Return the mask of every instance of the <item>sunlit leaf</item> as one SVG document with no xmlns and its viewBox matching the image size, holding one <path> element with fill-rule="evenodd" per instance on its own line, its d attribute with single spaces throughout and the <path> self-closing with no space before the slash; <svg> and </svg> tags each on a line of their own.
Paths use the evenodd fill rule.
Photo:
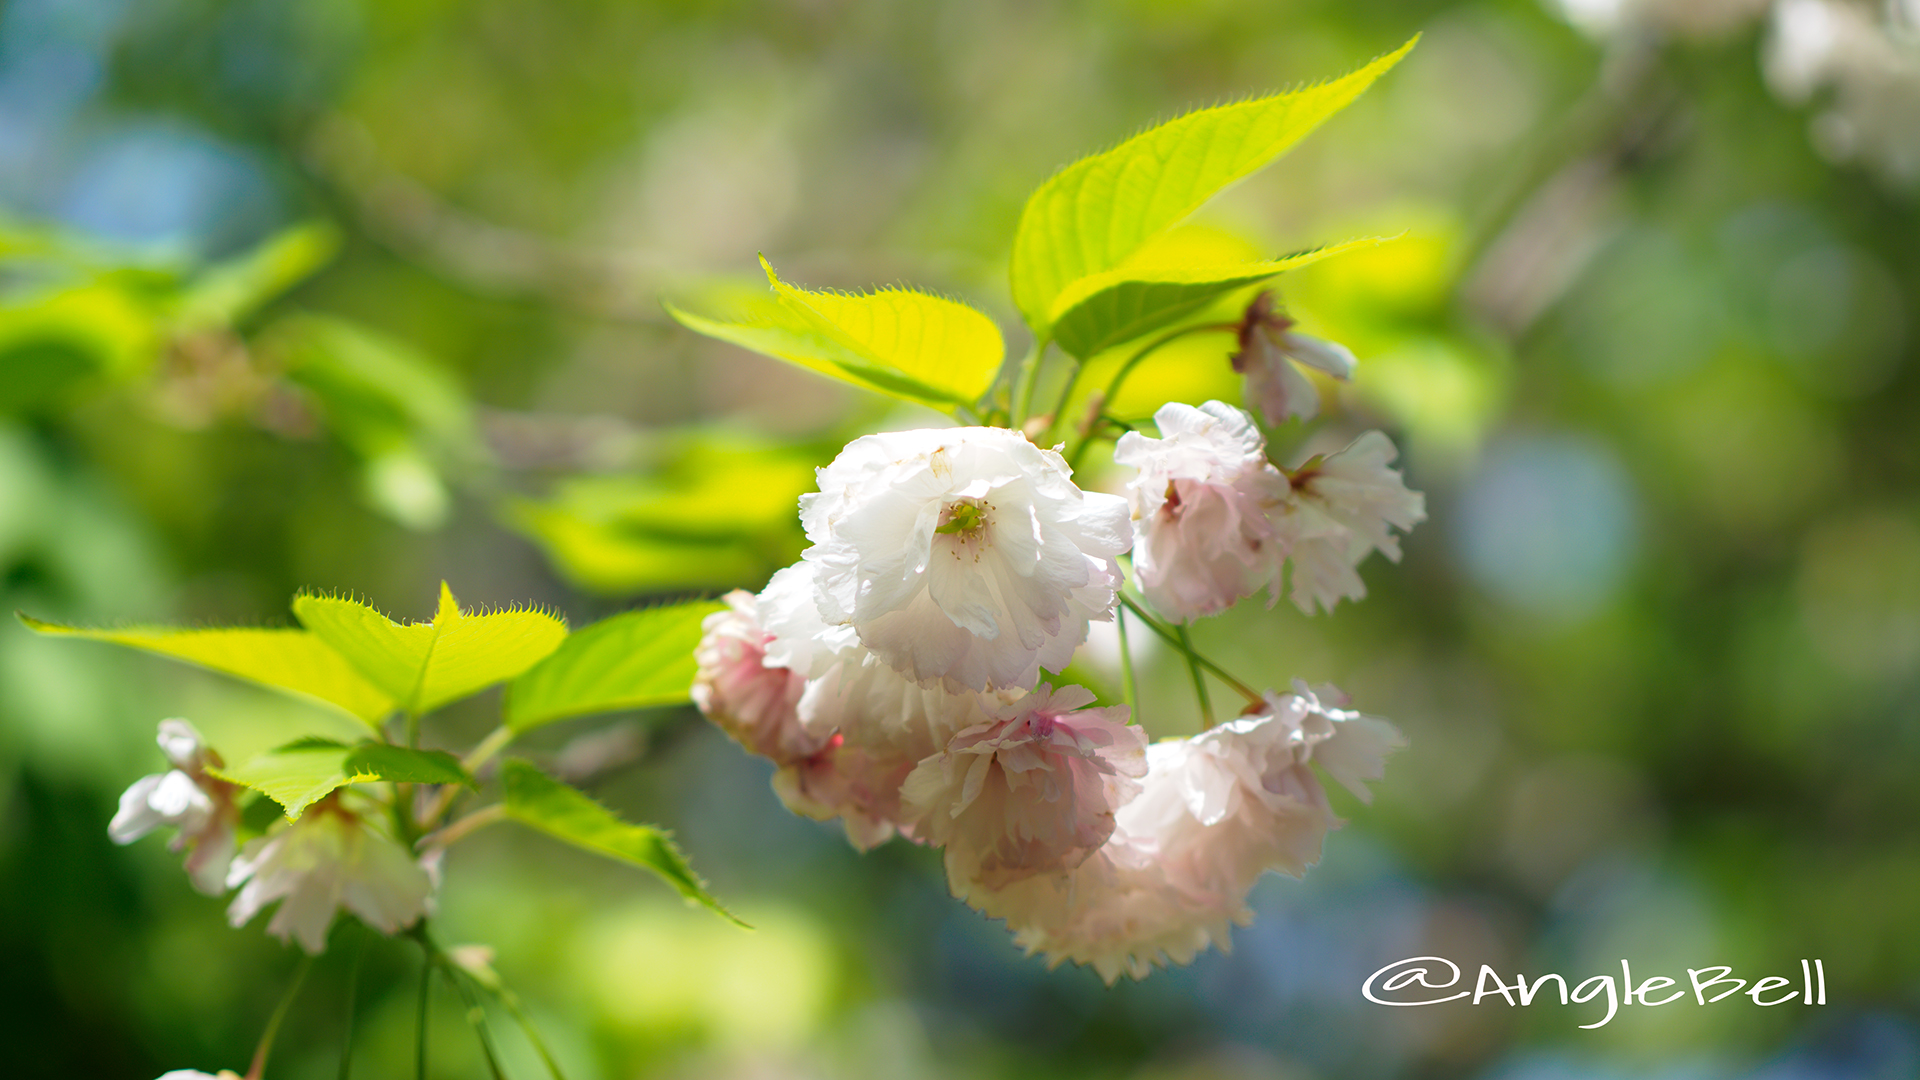
<svg viewBox="0 0 1920 1080">
<path fill-rule="evenodd" d="M 511 683 L 503 711 L 508 726 L 521 731 L 567 717 L 627 709 L 662 706 L 687 702 L 696 667 L 692 654 L 701 637 L 701 621 L 725 605 L 716 601 L 697 601 L 618 614 L 572 634 L 558 649 Z"/>
<path fill-rule="evenodd" d="M 1208 265 L 1128 266 L 1078 279 L 1055 300 L 1052 322 L 1054 340 L 1069 354 L 1082 359 L 1172 325 L 1200 311 L 1223 295 L 1267 280 L 1281 273 L 1377 240 L 1353 240 L 1274 260 Z"/>
<path fill-rule="evenodd" d="M 247 253 L 208 268 L 193 281 L 182 298 L 177 320 L 185 329 L 234 324 L 314 273 L 332 258 L 340 244 L 339 231 L 324 223 L 305 223 L 280 232 Z"/>
<path fill-rule="evenodd" d="M 694 873 L 666 830 L 627 823 L 582 792 L 548 776 L 527 762 L 508 758 L 501 768 L 505 812 L 512 818 L 577 847 L 651 870 L 676 888 L 686 899 L 703 905 L 738 924 L 747 925 L 726 911 L 707 891 L 704 882 Z"/>
<path fill-rule="evenodd" d="M 1180 222 L 1225 187 L 1263 167 L 1349 103 L 1412 48 L 1414 41 L 1346 76 L 1325 83 L 1259 99 L 1196 111 L 1140 134 L 1112 149 L 1072 164 L 1042 185 L 1026 203 L 1014 240 L 1010 277 L 1015 300 L 1029 325 L 1043 337 L 1051 332 L 1057 299 L 1080 280 L 1118 268 L 1156 234 Z"/>
<path fill-rule="evenodd" d="M 1005 352 L 999 329 L 988 316 L 960 302 L 901 288 L 887 288 L 864 294 L 805 291 L 781 281 L 763 257 L 762 265 L 774 289 L 773 296 L 711 295 L 702 303 L 667 303 L 668 312 L 690 329 L 866 388 L 947 410 L 972 405 L 992 384 Z"/>
<path fill-rule="evenodd" d="M 546 499 L 513 501 L 503 509 L 506 523 L 534 538 L 565 577 L 583 588 L 613 596 L 723 588 L 762 582 L 774 569 L 792 562 L 806 543 L 796 513 L 799 496 L 815 487 L 815 466 L 832 456 L 832 448 L 806 445 L 741 446 L 751 440 L 738 432 L 682 435 L 651 472 L 635 476 L 590 476 L 567 479 Z"/>
<path fill-rule="evenodd" d="M 442 583 L 438 612 L 430 623 L 395 623 L 369 606 L 344 598 L 304 595 L 296 598 L 293 609 L 304 625 L 353 665 L 366 679 L 411 713 L 424 713 L 520 674 L 557 648 L 567 633 L 563 621 L 540 611 L 510 610 L 481 614 L 462 613 L 448 587 Z"/>
<path fill-rule="evenodd" d="M 129 627 L 117 629 L 88 629 L 45 622 L 21 614 L 21 621 L 38 632 L 114 643 L 181 660 L 338 708 L 372 725 L 393 711 L 396 701 L 358 673 L 355 668 L 317 636 L 298 629 Z"/>
<path fill-rule="evenodd" d="M 534 537 L 565 579 L 588 591 L 615 596 L 694 588 L 722 588 L 766 577 L 767 566 L 776 564 L 752 540 L 738 539 L 721 541 L 660 536 L 614 521 L 606 521 L 580 515 L 570 509 L 523 501 L 509 506 L 506 519 L 516 528 Z"/>
<path fill-rule="evenodd" d="M 450 503 L 439 469 L 448 462 L 471 458 L 480 452 L 470 403 L 458 381 L 446 370 L 403 343 L 375 331 L 341 320 L 306 315 L 278 321 L 265 336 L 266 350 L 281 357 L 291 381 L 311 393 L 329 430 L 364 462 L 362 487 L 370 504 L 396 521 L 413 528 L 431 528 L 443 523 Z"/>
<path fill-rule="evenodd" d="M 221 778 L 261 792 L 280 804 L 289 819 L 297 819 L 308 806 L 345 785 L 378 781 L 475 786 L 472 778 L 453 756 L 443 751 L 410 749 L 377 742 L 365 742 L 351 746 L 320 739 L 308 739 L 261 754 L 238 766 L 209 770 Z"/>
<path fill-rule="evenodd" d="M 137 377 L 149 370 L 157 353 L 156 313 L 136 295 L 108 284 L 95 284 L 17 298 L 0 305 L 0 413 L 59 404 L 85 388 Z"/>
</svg>

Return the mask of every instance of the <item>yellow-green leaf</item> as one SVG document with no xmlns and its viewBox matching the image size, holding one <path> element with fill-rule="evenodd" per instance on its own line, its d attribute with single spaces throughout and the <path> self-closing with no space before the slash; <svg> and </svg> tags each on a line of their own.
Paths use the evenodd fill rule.
<svg viewBox="0 0 1920 1080">
<path fill-rule="evenodd" d="M 194 280 L 181 299 L 177 322 L 188 330 L 234 324 L 319 270 L 337 253 L 341 241 L 338 230 L 323 222 L 308 222 L 279 232 L 249 252 L 206 269 Z"/>
<path fill-rule="evenodd" d="M 1117 268 L 1156 235 L 1186 218 L 1220 190 L 1266 165 L 1355 98 L 1413 47 L 1413 41 L 1344 77 L 1294 91 L 1189 113 L 1067 167 L 1043 184 L 1027 202 L 1015 234 L 1010 278 L 1016 303 L 1035 334 L 1050 337 L 1056 300 L 1079 280 Z"/>
<path fill-rule="evenodd" d="M 718 601 L 696 601 L 615 615 L 570 635 L 562 646 L 509 685 L 504 710 L 505 724 L 519 732 L 559 719 L 595 713 L 686 703 L 696 670 L 693 653 L 701 637 L 701 623 L 707 615 L 726 606 Z"/>
<path fill-rule="evenodd" d="M 368 680 L 410 713 L 424 713 L 520 674 L 557 648 L 566 635 L 565 623 L 540 611 L 513 610 L 476 614 L 461 611 L 448 586 L 442 584 L 438 611 L 431 622 L 402 624 L 393 622 L 369 606 L 342 598 L 306 595 L 295 598 L 294 609 L 302 624 L 334 649 Z"/>
<path fill-rule="evenodd" d="M 666 303 L 668 313 L 690 329 L 863 387 L 946 410 L 974 404 L 992 384 L 1005 353 L 998 328 L 986 314 L 957 301 L 902 288 L 885 288 L 864 295 L 802 290 L 780 280 L 764 258 L 761 262 L 774 291 L 772 297 L 711 294 L 701 306 L 717 309 L 699 312 L 684 304 Z"/>
<path fill-rule="evenodd" d="M 364 678 L 343 657 L 315 635 L 299 629 L 130 627 L 118 629 L 88 629 L 46 622 L 20 614 L 21 622 L 41 633 L 108 642 L 147 651 L 231 675 L 345 711 L 363 722 L 375 724 L 394 710 L 395 699 Z"/>
<path fill-rule="evenodd" d="M 1053 340 L 1067 353 L 1084 360 L 1104 350 L 1167 327 L 1202 310 L 1225 294 L 1266 280 L 1285 272 L 1365 244 L 1378 243 L 1379 239 L 1359 239 L 1271 260 L 1222 264 L 1128 266 L 1078 279 L 1056 298 L 1051 318 Z"/>
<path fill-rule="evenodd" d="M 746 924 L 731 914 L 708 893 L 704 883 L 689 865 L 668 832 L 653 827 L 629 824 L 582 792 L 548 776 L 526 761 L 507 759 L 501 766 L 505 813 L 512 818 L 577 847 L 651 870 L 676 888 L 688 901 L 698 903 L 745 928 Z"/>
<path fill-rule="evenodd" d="M 306 807 L 347 784 L 381 781 L 438 784 L 456 783 L 474 787 L 474 781 L 454 756 L 443 751 L 420 750 L 367 741 L 352 747 L 324 740 L 305 740 L 258 755 L 240 766 L 209 770 L 222 779 L 257 790 L 281 804 L 288 819 L 297 819 Z"/>
</svg>

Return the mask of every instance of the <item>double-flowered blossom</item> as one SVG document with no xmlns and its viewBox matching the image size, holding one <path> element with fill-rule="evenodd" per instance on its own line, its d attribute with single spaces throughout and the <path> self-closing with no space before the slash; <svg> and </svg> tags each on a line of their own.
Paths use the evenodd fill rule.
<svg viewBox="0 0 1920 1080">
<path fill-rule="evenodd" d="M 1287 556 L 1337 554 L 1346 570 L 1374 547 L 1398 555 L 1389 527 L 1419 520 L 1421 505 L 1386 468 L 1392 446 L 1376 433 L 1288 478 L 1268 461 L 1261 432 L 1244 411 L 1212 401 L 1199 408 L 1170 403 L 1155 414 L 1161 437 L 1124 436 L 1115 459 L 1138 470 L 1127 499 L 1080 492 L 1060 458 L 1007 429 L 965 428 L 862 437 L 819 473 L 821 493 L 802 498 L 802 517 L 813 546 L 757 595 L 737 592 L 703 626 L 693 700 L 739 744 L 775 763 L 773 788 L 794 812 L 840 822 L 862 850 L 895 835 L 942 849 L 952 892 L 1007 925 L 1027 950 L 1094 966 L 1107 981 L 1169 962 L 1186 963 L 1249 918 L 1246 894 L 1268 869 L 1299 875 L 1318 858 L 1324 834 L 1337 824 L 1312 763 L 1361 795 L 1399 736 L 1388 724 L 1337 707 L 1302 686 L 1199 736 L 1150 744 L 1123 707 L 1096 707 L 1088 689 L 1037 683 L 1039 671 L 1061 668 L 1095 619 L 1111 619 L 1121 578 L 1117 557 L 1132 547 L 1134 569 L 1149 600 L 1181 620 L 1216 612 L 1265 586 L 1278 593 Z"/>
<path fill-rule="evenodd" d="M 160 826 L 170 826 L 178 830 L 172 849 L 189 851 L 185 866 L 195 890 L 210 895 L 221 895 L 236 848 L 240 815 L 235 799 L 238 788 L 209 774 L 208 769 L 221 767 L 219 755 L 206 746 L 197 730 L 184 719 L 167 719 L 159 724 L 158 744 L 173 768 L 165 773 L 146 776 L 135 782 L 121 797 L 117 812 L 109 826 L 109 836 L 117 843 L 128 844 Z"/>
<path fill-rule="evenodd" d="M 267 931 L 285 941 L 296 938 L 310 955 L 324 951 L 328 929 L 338 909 L 344 907 L 372 928 L 389 935 L 410 926 L 428 913 L 435 883 L 430 864 L 416 858 L 373 819 L 348 807 L 337 793 L 311 805 L 300 818 L 248 843 L 234 861 L 226 884 L 241 890 L 228 909 L 229 923 L 238 928 L 269 904 L 283 900 Z"/>
<path fill-rule="evenodd" d="M 1059 670 L 1085 638 L 1088 621 L 1109 617 L 1121 575 L 1115 558 L 1130 546 L 1126 503 L 1118 497 L 1080 491 L 1060 454 L 1036 447 L 1017 431 L 972 426 L 878 434 L 855 439 L 818 476 L 820 492 L 801 497 L 801 519 L 812 546 L 802 556 L 817 567 L 816 601 L 827 624 L 852 628 L 862 645 L 913 682 L 942 684 L 952 691 L 1035 686 L 1041 669 Z"/>
<path fill-rule="evenodd" d="M 1312 614 L 1316 604 L 1330 612 L 1341 598 L 1361 599 L 1367 591 L 1355 567 L 1376 549 L 1397 563 L 1402 553 L 1392 529 L 1408 530 L 1426 518 L 1423 494 L 1406 488 L 1400 471 L 1388 467 L 1398 453 L 1390 440 L 1378 431 L 1368 431 L 1340 452 L 1311 460 L 1291 474 L 1292 492 L 1277 523 L 1292 562 L 1291 597 L 1300 610 Z"/>
<path fill-rule="evenodd" d="M 1117 810 L 1141 790 L 1137 778 L 1146 772 L 1144 731 L 1127 723 L 1127 707 L 1089 708 L 1095 695 L 1080 686 L 1043 686 L 1017 700 L 988 707 L 984 721 L 957 732 L 940 752 L 924 759 L 905 780 L 901 802 L 918 838 L 944 847 L 952 891 L 963 896 L 976 885 L 996 888 L 1035 874 L 1077 866 L 1112 835 Z"/>
<path fill-rule="evenodd" d="M 1319 410 L 1319 395 L 1311 380 L 1294 365 L 1299 364 L 1317 369 L 1343 381 L 1350 380 L 1357 364 L 1352 352 L 1340 344 L 1293 331 L 1294 321 L 1278 310 L 1269 293 L 1262 293 L 1251 303 L 1238 329 L 1238 350 L 1231 359 L 1234 370 L 1246 376 L 1246 401 L 1260 410 L 1270 424 L 1277 426 L 1294 417 L 1311 420 Z"/>
<path fill-rule="evenodd" d="M 1154 415 L 1160 438 L 1130 432 L 1120 437 L 1114 461 L 1139 471 L 1127 487 L 1135 533 L 1132 561 L 1140 589 L 1157 610 L 1182 621 L 1216 613 L 1268 585 L 1276 599 L 1285 549 L 1272 518 L 1290 493 L 1287 479 L 1267 460 L 1263 436 L 1246 413 L 1222 402 L 1210 401 L 1197 408 L 1177 402 L 1164 405 Z"/>
<path fill-rule="evenodd" d="M 698 673 L 690 694 L 697 707 L 749 752 L 783 763 L 807 757 L 821 749 L 825 741 L 810 734 L 798 721 L 798 708 L 807 680 L 800 672 L 766 663 L 766 649 L 775 637 L 761 622 L 759 597 L 739 589 L 723 598 L 729 607 L 711 614 L 703 622 L 703 638 L 695 654 Z"/>
<path fill-rule="evenodd" d="M 1338 823 L 1310 763 L 1315 763 L 1364 801 L 1370 798 L 1363 781 L 1382 776 L 1384 756 L 1402 742 L 1391 724 L 1325 703 L 1331 687 L 1316 693 L 1299 684 L 1288 694 L 1268 694 L 1263 709 L 1190 738 L 1150 745 L 1142 792 L 1118 811 L 1114 833 L 1100 850 L 1068 874 L 1025 879 L 998 890 L 979 889 L 968 899 L 983 911 L 1008 922 L 1019 944 L 1057 964 L 1067 960 L 1092 966 L 1109 984 L 1124 973 L 1140 979 L 1157 963 L 1187 963 L 1211 943 L 1227 948 L 1229 926 L 1252 918 L 1244 900 L 1256 879 L 1269 869 L 1298 876 L 1318 859 L 1325 833 Z"/>
<path fill-rule="evenodd" d="M 815 565 L 804 562 L 780 571 L 758 597 L 739 592 L 728 597 L 729 608 L 708 617 L 696 656 L 699 665 L 693 693 L 697 705 L 746 748 L 775 762 L 774 789 L 793 812 L 819 820 L 840 819 L 854 845 L 864 850 L 893 836 L 899 824 L 899 788 L 906 775 L 950 733 L 968 723 L 977 697 L 913 683 L 878 661 L 848 628 L 827 626 L 815 601 Z"/>
</svg>

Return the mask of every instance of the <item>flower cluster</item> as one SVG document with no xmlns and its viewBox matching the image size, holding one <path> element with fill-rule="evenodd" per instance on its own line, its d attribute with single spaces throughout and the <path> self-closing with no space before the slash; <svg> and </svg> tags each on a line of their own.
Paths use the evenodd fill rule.
<svg viewBox="0 0 1920 1080">
<path fill-rule="evenodd" d="M 1151 743 L 1124 706 L 1097 707 L 1091 690 L 1041 681 L 1066 665 L 1094 622 L 1115 619 L 1130 568 L 1147 603 L 1178 622 L 1214 613 L 1265 587 L 1277 598 L 1290 561 L 1294 599 L 1307 609 L 1363 593 L 1353 568 L 1373 549 L 1398 557 L 1392 530 L 1423 518 L 1421 501 L 1390 468 L 1392 445 L 1375 432 L 1288 475 L 1270 463 L 1258 426 L 1241 410 L 1213 401 L 1199 408 L 1171 403 L 1155 414 L 1160 436 L 1124 435 L 1114 458 L 1137 471 L 1124 497 L 1080 490 L 1063 458 L 1010 429 L 979 427 L 895 432 L 858 438 L 818 474 L 819 491 L 800 500 L 809 548 L 756 595 L 737 591 L 705 623 L 693 700 L 735 742 L 775 763 L 774 790 L 795 813 L 840 823 L 861 850 L 897 835 L 941 849 L 952 893 L 1007 924 L 1027 951 L 1094 967 L 1107 982 L 1192 958 L 1250 917 L 1245 897 L 1267 869 L 1298 875 L 1318 859 L 1325 832 L 1337 824 L 1312 763 L 1362 798 L 1400 737 L 1389 724 L 1336 706 L 1331 688 L 1264 695 L 1241 717 L 1196 736 Z"/>
<path fill-rule="evenodd" d="M 268 905 L 282 902 L 267 930 L 284 941 L 296 939 L 310 955 L 324 951 L 327 934 L 337 910 L 343 907 L 386 935 L 405 929 L 428 913 L 436 883 L 438 850 L 417 860 L 375 817 L 360 811 L 337 792 L 313 804 L 295 821 L 282 821 L 240 846 L 239 787 L 212 775 L 222 761 L 187 720 L 171 719 L 161 722 L 158 741 L 173 769 L 139 779 L 123 795 L 108 833 L 118 843 L 127 844 L 164 825 L 178 829 L 173 848 L 189 850 L 186 866 L 195 888 L 209 895 L 240 889 L 228 910 L 230 924 L 241 927 Z"/>
</svg>

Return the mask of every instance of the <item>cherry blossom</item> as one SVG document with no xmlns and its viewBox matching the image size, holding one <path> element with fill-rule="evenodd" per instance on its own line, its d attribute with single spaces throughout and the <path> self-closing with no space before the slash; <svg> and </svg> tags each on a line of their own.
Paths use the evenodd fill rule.
<svg viewBox="0 0 1920 1080">
<path fill-rule="evenodd" d="M 1059 454 L 1035 447 L 1016 431 L 975 427 L 884 433 L 855 439 L 819 475 L 820 492 L 801 497 L 801 517 L 811 546 L 802 557 L 817 567 L 816 596 L 820 615 L 828 625 L 852 627 L 863 646 L 914 682 L 941 683 L 953 691 L 1034 686 L 1041 671 L 1062 668 L 1085 637 L 1088 621 L 1109 617 L 1120 576 L 1115 558 L 1130 547 L 1126 502 L 1116 496 L 1082 492 Z"/>
<path fill-rule="evenodd" d="M 158 743 L 173 768 L 169 772 L 141 777 L 121 797 L 117 812 L 109 825 L 109 835 L 118 844 L 128 844 L 159 827 L 168 825 L 179 830 L 171 849 L 189 851 L 185 864 L 193 888 L 208 895 L 221 895 L 236 848 L 239 811 L 235 801 L 238 788 L 209 774 L 208 769 L 221 767 L 221 757 L 205 745 L 198 731 L 184 719 L 167 719 L 159 724 Z"/>
</svg>

